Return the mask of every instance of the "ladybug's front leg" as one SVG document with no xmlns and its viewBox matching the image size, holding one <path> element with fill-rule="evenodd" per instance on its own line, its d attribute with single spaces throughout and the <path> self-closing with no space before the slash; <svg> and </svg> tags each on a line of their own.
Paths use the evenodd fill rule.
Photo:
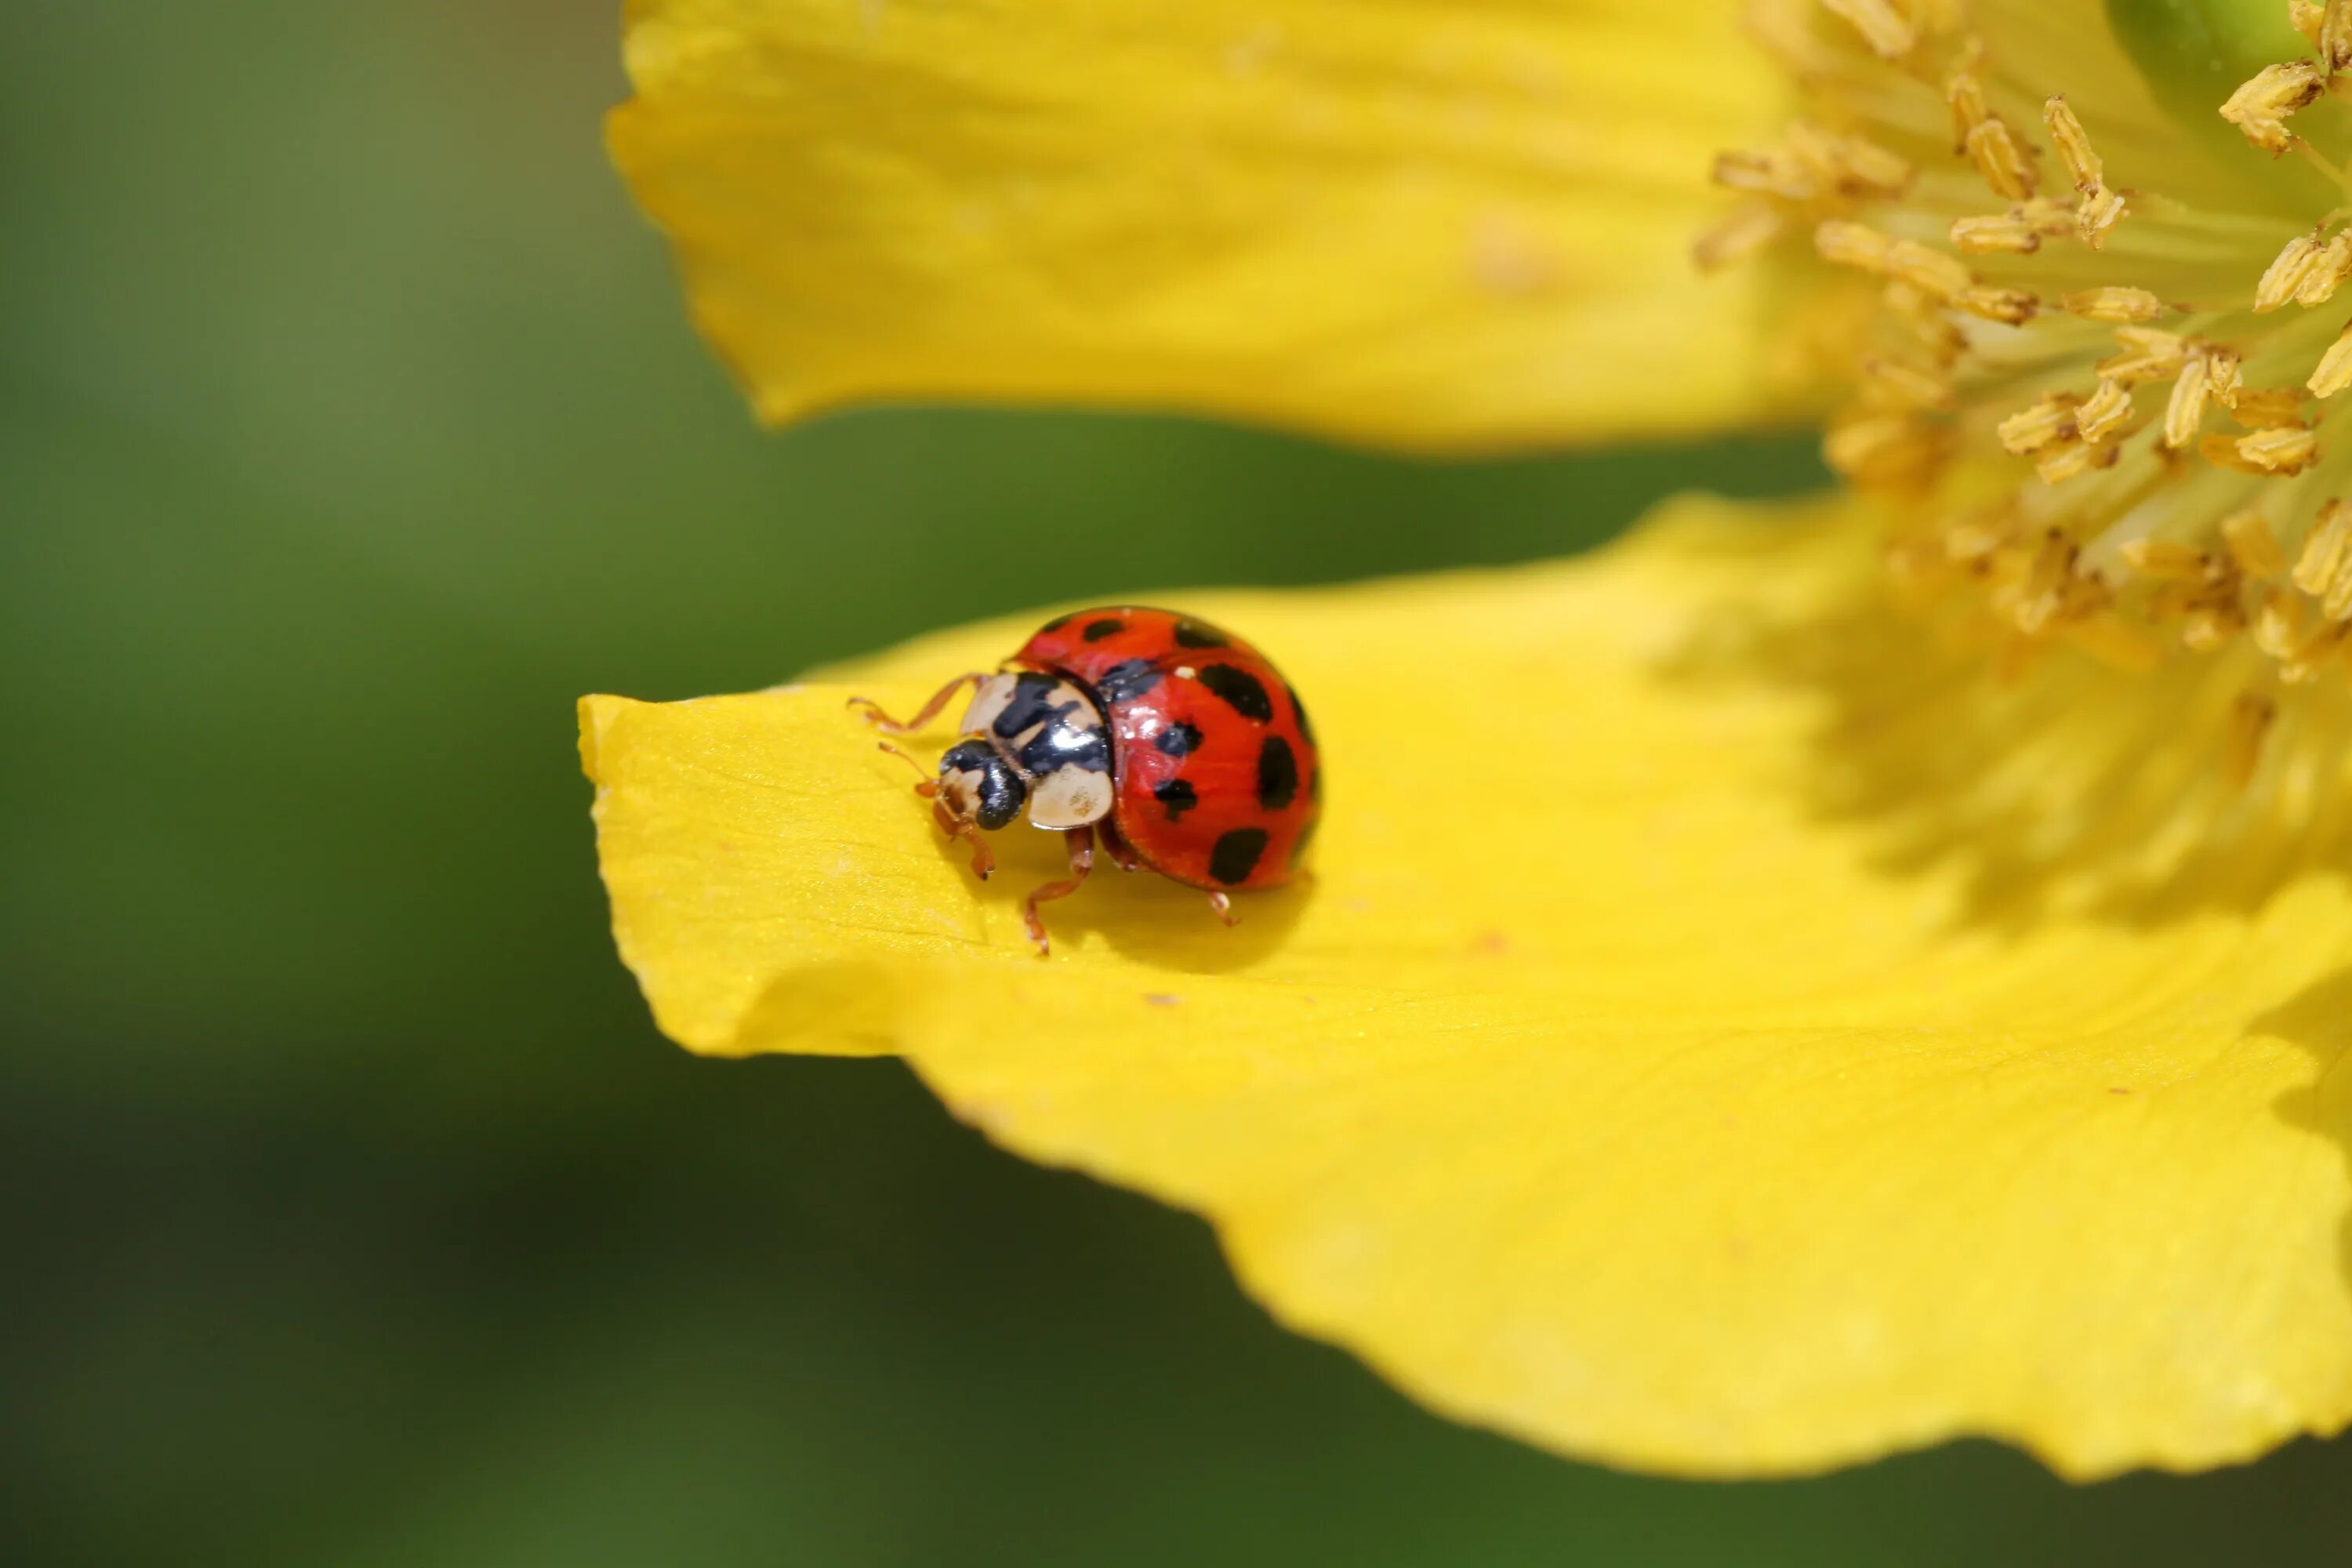
<svg viewBox="0 0 2352 1568">
<path fill-rule="evenodd" d="M 873 700 L 853 696 L 847 705 L 865 709 L 867 721 L 886 732 L 902 734 L 919 731 L 937 716 L 964 685 L 980 683 L 988 678 L 982 672 L 968 672 L 952 679 L 936 692 L 910 720 L 901 721 L 890 719 Z"/>
<path fill-rule="evenodd" d="M 988 879 L 996 867 L 992 852 L 974 823 L 955 816 L 940 801 L 933 800 L 932 810 L 935 821 L 950 840 L 969 837 L 972 846 L 972 870 L 981 880 Z"/>
<path fill-rule="evenodd" d="M 1238 923 L 1238 917 L 1232 912 L 1230 896 L 1222 889 L 1208 892 L 1207 897 L 1213 914 L 1229 928 Z"/>
<path fill-rule="evenodd" d="M 1121 871 L 1130 873 L 1142 868 L 1142 863 L 1117 829 L 1111 817 L 1097 824 L 1102 849 Z"/>
<path fill-rule="evenodd" d="M 1090 826 L 1080 826 L 1065 831 L 1071 875 L 1066 879 L 1041 886 L 1029 894 L 1023 904 L 1024 921 L 1030 939 L 1036 943 L 1040 957 L 1050 956 L 1050 942 L 1038 910 L 1039 903 L 1067 896 L 1078 889 L 1090 870 L 1093 858 L 1094 834 Z"/>
<path fill-rule="evenodd" d="M 993 854 L 973 823 L 957 816 L 939 799 L 940 790 L 937 782 L 924 776 L 913 786 L 915 793 L 930 803 L 934 821 L 951 840 L 969 837 L 973 844 L 972 869 L 981 879 L 987 880 L 994 868 Z M 887 742 L 877 742 L 879 749 L 908 763 L 919 774 L 922 771 L 921 764 L 903 751 Z"/>
</svg>

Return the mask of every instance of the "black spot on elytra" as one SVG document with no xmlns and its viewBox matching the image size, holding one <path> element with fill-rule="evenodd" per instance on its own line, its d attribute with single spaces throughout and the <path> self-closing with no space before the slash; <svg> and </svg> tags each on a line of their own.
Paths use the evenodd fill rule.
<svg viewBox="0 0 2352 1568">
<path fill-rule="evenodd" d="M 1255 867 L 1267 843 L 1268 834 L 1263 829 L 1252 827 L 1230 830 L 1219 837 L 1212 850 L 1209 868 L 1212 879 L 1227 886 L 1245 881 Z"/>
<path fill-rule="evenodd" d="M 1035 636 L 1045 636 L 1058 632 L 1067 626 L 1071 620 L 1075 618 L 1075 615 L 1065 615 L 1051 620 L 1039 628 Z"/>
<path fill-rule="evenodd" d="M 1134 658 L 1120 662 L 1102 673 L 1094 683 L 1097 694 L 1107 707 L 1128 702 L 1151 689 L 1161 679 L 1161 673 L 1147 659 Z"/>
<path fill-rule="evenodd" d="M 1261 806 L 1269 811 L 1279 811 L 1287 807 L 1296 797 L 1299 784 L 1299 774 L 1295 755 L 1287 742 L 1279 736 L 1269 736 L 1263 742 L 1257 763 L 1256 793 Z"/>
<path fill-rule="evenodd" d="M 1196 726 L 1187 721 L 1179 721 L 1165 728 L 1155 737 L 1154 743 L 1158 750 L 1168 755 L 1179 757 L 1187 755 L 1200 746 L 1203 732 Z"/>
<path fill-rule="evenodd" d="M 1316 744 L 1315 735 L 1307 710 L 1295 688 L 1286 683 L 1285 689 L 1292 706 L 1297 724 L 1303 740 L 1311 747 Z"/>
<path fill-rule="evenodd" d="M 1153 795 L 1166 806 L 1168 819 L 1172 822 L 1180 819 L 1183 812 L 1199 805 L 1196 790 L 1189 781 L 1179 778 L 1165 781 L 1154 786 Z"/>
<path fill-rule="evenodd" d="M 1259 723 L 1270 721 L 1273 711 L 1269 696 L 1264 685 L 1249 672 L 1231 665 L 1213 664 L 1201 668 L 1198 672 L 1199 681 L 1243 716 Z"/>
<path fill-rule="evenodd" d="M 1210 648 L 1228 646 L 1231 639 L 1219 629 L 1188 618 L 1179 618 L 1174 625 L 1172 636 L 1178 646 L 1188 648 Z"/>
<path fill-rule="evenodd" d="M 1081 637 L 1087 642 L 1097 642 L 1117 635 L 1125 629 L 1126 623 L 1117 618 L 1104 618 L 1089 622 L 1082 628 Z"/>
</svg>

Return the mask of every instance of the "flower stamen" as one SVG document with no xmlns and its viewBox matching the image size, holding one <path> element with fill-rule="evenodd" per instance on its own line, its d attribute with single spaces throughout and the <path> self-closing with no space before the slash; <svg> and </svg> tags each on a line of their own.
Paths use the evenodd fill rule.
<svg viewBox="0 0 2352 1568">
<path fill-rule="evenodd" d="M 1874 51 L 1886 59 L 1899 59 L 1909 54 L 1918 42 L 1918 33 L 1908 17 L 1889 0 L 1823 0 L 1824 7 L 1851 25 Z"/>
<path fill-rule="evenodd" d="M 2352 489 L 2318 430 L 2327 400 L 2352 386 L 2352 326 L 2314 319 L 2352 283 L 2352 197 L 2328 156 L 2289 125 L 2352 67 L 2352 0 L 2294 0 L 2287 7 L 2313 56 L 2264 66 L 2213 107 L 2254 148 L 2276 157 L 2293 149 L 2336 184 L 2299 224 L 2267 205 L 2284 187 L 2249 184 L 2242 210 L 2227 203 L 2228 179 L 2152 190 L 2167 173 L 2218 155 L 2184 126 L 2177 147 L 2151 151 L 2143 128 L 2103 152 L 2097 90 L 2030 79 L 2043 64 L 2028 51 L 1994 49 L 1963 24 L 1964 0 L 1820 0 L 1844 26 L 1810 32 L 1786 22 L 1775 35 L 1815 106 L 1773 149 L 1720 159 L 1717 179 L 1747 200 L 1699 245 L 1710 263 L 1804 232 L 1822 260 L 1875 285 L 1880 310 L 1853 360 L 1855 405 L 1829 425 L 1826 459 L 1858 487 L 1898 494 L 1912 522 L 1888 555 L 1908 585 L 1963 589 L 1994 624 L 1986 645 L 2004 675 L 2031 668 L 2040 648 L 2060 641 L 2117 668 L 2148 668 L 2187 655 L 2223 661 L 2240 693 L 2217 751 L 2231 777 L 2252 778 L 2262 747 L 2311 730 L 2279 693 L 2352 670 L 2352 514 L 2329 493 Z M 1998 464 L 2015 464 L 2009 500 L 1987 505 Z M 2134 216 L 2130 247 L 2110 246 L 2125 216 Z"/>
<path fill-rule="evenodd" d="M 2316 65 L 2308 60 L 2268 66 L 2232 93 L 2218 110 L 2223 119 L 2237 126 L 2252 143 L 2277 157 L 2299 141 L 2285 126 L 2286 118 L 2315 100 L 2326 89 L 2326 78 Z"/>
</svg>

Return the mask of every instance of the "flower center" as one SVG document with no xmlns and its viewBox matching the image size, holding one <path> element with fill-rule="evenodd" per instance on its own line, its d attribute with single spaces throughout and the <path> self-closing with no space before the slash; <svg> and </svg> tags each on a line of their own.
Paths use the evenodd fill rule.
<svg viewBox="0 0 2352 1568">
<path fill-rule="evenodd" d="M 1701 264 L 1720 267 L 1798 234 L 1843 278 L 1822 312 L 1853 393 L 1825 435 L 1826 459 L 1857 489 L 1888 501 L 1891 571 L 1905 594 L 1973 638 L 2011 674 L 2062 648 L 2137 673 L 2195 665 L 2200 690 L 2221 684 L 2212 750 L 2240 783 L 2281 767 L 2291 733 L 2333 755 L 2352 728 L 2352 506 L 2344 501 L 2352 443 L 2330 444 L 2323 419 L 2352 383 L 2352 202 L 2339 163 L 2352 86 L 2352 0 L 2278 0 L 2309 53 L 2265 64 L 2200 113 L 2125 56 L 2099 7 L 2026 0 L 1759 0 L 1750 25 L 1797 82 L 1805 112 L 1777 146 L 1722 153 L 1714 177 L 1743 198 L 1696 246 Z"/>
</svg>

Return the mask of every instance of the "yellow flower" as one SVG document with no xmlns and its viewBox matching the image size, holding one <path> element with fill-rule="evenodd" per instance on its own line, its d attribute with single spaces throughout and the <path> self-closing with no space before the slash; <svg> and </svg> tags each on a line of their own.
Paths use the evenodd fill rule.
<svg viewBox="0 0 2352 1568">
<path fill-rule="evenodd" d="M 1332 784 L 1313 885 L 1245 900 L 1234 931 L 1159 879 L 1103 877 L 1061 906 L 1048 963 L 1021 938 L 1018 894 L 1054 871 L 1047 835 L 999 834 L 1007 875 L 977 886 L 843 702 L 853 689 L 896 705 L 1012 651 L 1026 625 L 950 632 L 799 687 L 666 706 L 589 698 L 583 736 L 618 938 L 665 1030 L 698 1052 L 903 1053 L 952 1108 L 1011 1148 L 1148 1190 L 1211 1217 L 1248 1288 L 1289 1324 L 1347 1345 L 1435 1408 L 1584 1457 L 1696 1475 L 1797 1472 L 1970 1432 L 2009 1438 L 2072 1476 L 2228 1462 L 2352 1415 L 2352 520 L 2326 416 L 2352 376 L 2336 68 L 2352 63 L 2352 3 L 2280 6 L 2276 52 L 2216 88 L 2083 0 L 1765 0 L 1737 37 L 1729 5 L 1031 0 L 637 0 L 614 153 L 677 248 L 698 318 L 771 416 L 914 395 L 1182 406 L 1431 447 L 1574 439 L 1806 412 L 1824 384 L 1845 389 L 1825 445 L 1853 494 L 1764 518 L 1685 500 L 1596 559 L 1551 568 L 1310 593 L 1185 595 L 1267 648 L 1313 704 Z"/>
</svg>

